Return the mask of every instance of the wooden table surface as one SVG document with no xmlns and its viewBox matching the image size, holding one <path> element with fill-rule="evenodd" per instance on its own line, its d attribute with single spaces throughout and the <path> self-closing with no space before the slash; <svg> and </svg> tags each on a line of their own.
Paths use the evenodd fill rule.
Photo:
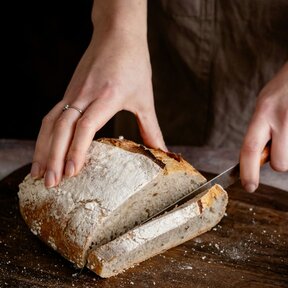
<svg viewBox="0 0 288 288">
<path fill-rule="evenodd" d="M 178 287 L 238 287 L 288 287 L 288 192 L 261 184 L 257 192 L 253 194 L 244 193 L 239 182 L 226 189 L 229 194 L 229 201 L 226 215 L 217 226 L 210 231 L 185 243 L 147 260 L 119 275 L 108 279 L 102 279 L 87 269 L 75 269 L 73 265 L 43 243 L 35 236 L 28 229 L 19 212 L 17 195 L 18 185 L 29 171 L 30 165 L 26 165 L 1 180 L 0 185 L 0 287 L 90 287 Z M 202 172 L 208 179 L 212 176 Z"/>
</svg>

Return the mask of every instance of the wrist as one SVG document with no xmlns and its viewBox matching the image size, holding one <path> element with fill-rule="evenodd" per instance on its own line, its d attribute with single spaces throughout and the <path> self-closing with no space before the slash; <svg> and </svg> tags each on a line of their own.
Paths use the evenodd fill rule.
<svg viewBox="0 0 288 288">
<path fill-rule="evenodd" d="M 124 35 L 131 35 L 139 37 L 137 38 L 147 39 L 147 0 L 104 0 L 94 0 L 92 11 L 92 21 L 94 30 L 94 34 L 106 36 L 106 34 L 114 33 Z"/>
</svg>

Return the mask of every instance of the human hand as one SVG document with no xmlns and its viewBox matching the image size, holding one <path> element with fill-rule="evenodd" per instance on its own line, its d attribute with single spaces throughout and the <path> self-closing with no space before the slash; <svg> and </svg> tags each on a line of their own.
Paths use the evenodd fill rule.
<svg viewBox="0 0 288 288">
<path fill-rule="evenodd" d="M 156 116 L 154 105 L 151 76 L 151 68 L 146 37 L 139 36 L 121 29 L 99 29 L 94 33 L 88 48 L 80 61 L 68 86 L 63 99 L 45 116 L 37 139 L 31 172 L 32 178 L 40 178 L 44 176 L 45 187 L 53 187 L 59 183 L 63 175 L 71 177 L 77 174 L 83 166 L 85 159 L 85 155 L 96 133 L 100 129 L 119 111 L 126 110 L 135 114 L 144 144 L 150 147 L 166 149 Z M 80 109 L 84 112 L 82 116 L 76 109 L 69 109 L 62 111 L 66 104 Z"/>
<path fill-rule="evenodd" d="M 257 100 L 255 111 L 250 122 L 246 135 L 244 139 L 240 154 L 240 174 L 241 182 L 246 191 L 253 192 L 257 189 L 259 182 L 260 159 L 261 153 L 268 141 L 271 140 L 270 164 L 273 169 L 280 172 L 288 171 L 288 63 L 286 63 L 273 79 L 267 83 L 260 93 Z"/>
</svg>

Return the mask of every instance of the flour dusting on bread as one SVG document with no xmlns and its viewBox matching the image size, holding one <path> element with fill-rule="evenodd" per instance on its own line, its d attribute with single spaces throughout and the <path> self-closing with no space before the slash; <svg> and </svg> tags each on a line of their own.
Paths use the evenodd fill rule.
<svg viewBox="0 0 288 288">
<path fill-rule="evenodd" d="M 84 166 L 78 175 L 74 177 L 63 179 L 57 187 L 47 189 L 44 185 L 43 179 L 35 180 L 28 174 L 20 185 L 18 194 L 21 213 L 30 230 L 44 242 L 78 267 L 84 267 L 91 252 L 95 256 L 97 249 L 116 239 L 122 239 L 128 232 L 135 244 L 146 246 L 153 240 L 155 235 L 153 229 L 161 234 L 163 223 L 167 220 L 163 219 L 155 223 L 155 227 L 133 234 L 133 228 L 152 215 L 203 184 L 207 179 L 179 155 L 165 152 L 159 149 L 150 149 L 144 146 L 125 139 L 102 138 L 92 142 L 87 154 Z M 189 219 L 194 217 L 195 209 L 201 214 L 208 206 L 212 207 L 216 201 L 206 202 L 208 196 L 200 199 L 202 207 L 200 210 L 199 202 L 192 203 L 191 214 L 187 215 Z M 173 225 L 177 224 L 178 212 L 174 211 Z M 175 244 L 170 240 L 170 246 Z M 152 255 L 159 253 L 155 250 Z M 127 244 L 122 243 L 122 248 Z"/>
</svg>

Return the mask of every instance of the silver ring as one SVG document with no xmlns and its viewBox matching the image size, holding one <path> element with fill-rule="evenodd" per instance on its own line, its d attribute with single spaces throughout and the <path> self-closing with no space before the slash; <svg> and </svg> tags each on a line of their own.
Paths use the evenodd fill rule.
<svg viewBox="0 0 288 288">
<path fill-rule="evenodd" d="M 70 108 L 71 108 L 77 111 L 82 115 L 83 115 L 83 110 L 80 109 L 74 106 L 72 106 L 68 104 L 67 104 L 63 107 L 62 111 L 65 111 L 69 109 Z"/>
</svg>

